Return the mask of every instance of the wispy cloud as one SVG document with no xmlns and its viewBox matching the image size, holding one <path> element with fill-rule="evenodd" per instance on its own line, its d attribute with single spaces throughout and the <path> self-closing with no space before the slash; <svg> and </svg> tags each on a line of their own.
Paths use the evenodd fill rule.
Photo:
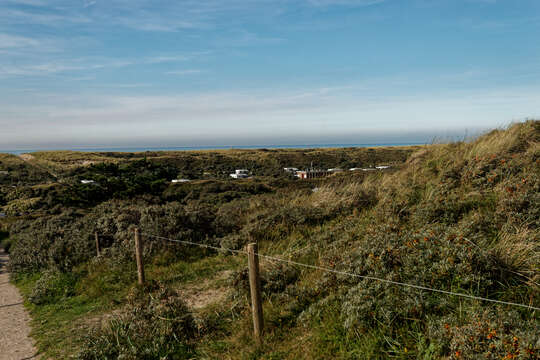
<svg viewBox="0 0 540 360">
<path fill-rule="evenodd" d="M 79 77 L 73 77 L 66 80 L 70 81 L 91 81 L 96 79 L 96 77 L 94 76 L 83 76 Z"/>
<path fill-rule="evenodd" d="M 93 0 L 76 1 L 68 0 L 52 0 L 48 1 L 34 0 L 6 0 L 4 4 L 0 3 L 0 19 L 7 24 L 19 23 L 28 24 L 36 24 L 57 27 L 67 24 L 78 24 L 114 26 L 120 26 L 143 31 L 156 32 L 173 32 L 192 29 L 211 29 L 216 27 L 217 23 L 227 19 L 237 23 L 241 19 L 248 19 L 255 15 L 264 18 L 276 13 L 275 9 L 281 7 L 288 0 L 230 0 L 226 1 L 216 0 L 197 1 L 193 0 L 173 1 L 156 3 L 148 0 L 112 0 L 100 2 Z"/>
<path fill-rule="evenodd" d="M 98 3 L 97 2 L 96 0 L 84 0 L 83 7 L 86 8 L 90 7 Z"/>
<path fill-rule="evenodd" d="M 178 70 L 170 71 L 166 72 L 166 74 L 173 75 L 190 75 L 199 74 L 205 72 L 205 71 L 197 69 L 186 69 L 184 70 Z"/>
<path fill-rule="evenodd" d="M 79 74 L 84 72 L 110 68 L 122 68 L 137 65 L 157 65 L 165 63 L 172 63 L 183 62 L 190 60 L 208 53 L 209 52 L 196 52 L 192 53 L 171 55 L 158 55 L 136 59 L 87 58 L 71 59 L 58 59 L 54 61 L 35 63 L 25 61 L 25 63 L 12 63 L 0 61 L 0 77 L 47 76 L 62 73 L 74 72 Z M 10 45 L 17 38 L 6 37 L 5 46 Z M 2 37 L 0 34 L 0 51 L 2 48 Z M 200 70 L 186 70 L 195 72 L 196 71 L 203 72 Z M 78 74 L 77 78 L 82 77 Z M 33 39 L 26 39 L 30 41 Z"/>
<path fill-rule="evenodd" d="M 48 4 L 46 0 L 4 0 L 7 2 L 5 3 L 10 3 L 19 5 L 38 6 L 45 6 Z"/>
<path fill-rule="evenodd" d="M 282 37 L 262 36 L 256 33 L 244 30 L 234 30 L 236 31 L 227 32 L 220 35 L 215 41 L 217 47 L 242 47 L 254 45 L 268 45 L 284 43 L 286 39 Z"/>
<path fill-rule="evenodd" d="M 88 63 L 81 61 L 59 62 L 59 61 L 36 64 L 5 65 L 0 64 L 0 77 L 27 76 L 49 76 L 54 74 L 70 72 L 76 72 L 109 68 L 119 68 L 135 64 L 133 61 L 112 59 L 107 61 L 99 63 Z"/>
<path fill-rule="evenodd" d="M 56 63 L 43 63 L 45 64 L 29 65 L 0 65 L 0 78 L 4 77 L 25 76 L 46 76 L 57 73 L 73 71 L 86 69 L 86 67 L 73 65 L 69 65 Z"/>
<path fill-rule="evenodd" d="M 31 47 L 35 47 L 40 45 L 40 41 L 32 38 L 14 35 L 2 33 L 0 33 L 0 49 L 16 48 Z"/>
<path fill-rule="evenodd" d="M 43 25 L 54 27 L 62 27 L 69 23 L 74 24 L 86 24 L 91 23 L 91 19 L 81 14 L 76 13 L 64 14 L 60 12 L 46 12 L 30 11 L 18 9 L 4 8 L 0 8 L 0 19 L 7 24 L 20 24 Z"/>
<path fill-rule="evenodd" d="M 181 54 L 179 55 L 160 55 L 146 58 L 143 60 L 145 63 L 152 64 L 156 64 L 172 62 L 186 61 L 193 58 L 197 54 Z"/>
<path fill-rule="evenodd" d="M 384 2 L 387 0 L 308 0 L 308 3 L 314 6 L 325 6 L 323 7 L 330 6 L 354 6 L 358 7 L 376 5 Z"/>
</svg>

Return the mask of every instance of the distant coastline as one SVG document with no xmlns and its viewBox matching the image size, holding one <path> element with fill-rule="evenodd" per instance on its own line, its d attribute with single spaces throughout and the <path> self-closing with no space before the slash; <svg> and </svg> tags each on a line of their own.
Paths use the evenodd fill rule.
<svg viewBox="0 0 540 360">
<path fill-rule="evenodd" d="M 253 149 L 305 149 L 326 148 L 371 147 L 383 147 L 406 146 L 412 146 L 425 145 L 426 143 L 411 142 L 413 143 L 385 143 L 363 144 L 297 144 L 275 145 L 221 145 L 173 147 L 107 147 L 85 148 L 48 149 L 38 149 L 4 150 L 0 149 L 0 153 L 6 153 L 18 155 L 26 153 L 45 151 L 67 151 L 90 152 L 120 152 L 133 153 L 151 151 L 187 151 L 208 150 Z"/>
</svg>

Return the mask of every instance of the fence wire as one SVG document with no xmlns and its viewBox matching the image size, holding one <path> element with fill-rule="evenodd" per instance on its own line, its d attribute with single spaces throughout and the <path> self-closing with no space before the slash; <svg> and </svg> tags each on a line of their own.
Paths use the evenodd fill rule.
<svg viewBox="0 0 540 360">
<path fill-rule="evenodd" d="M 352 273 L 319 266 L 302 263 L 269 255 L 265 255 L 260 253 L 254 253 L 260 258 L 289 264 L 335 274 L 353 277 L 361 279 L 371 280 L 393 285 L 411 288 L 438 293 L 475 300 L 524 308 L 531 310 L 540 310 L 540 308 L 530 305 L 487 298 L 444 290 L 418 285 L 385 279 L 367 275 L 361 275 Z M 241 250 L 237 250 L 209 245 L 183 240 L 172 239 L 147 233 L 141 233 L 141 235 L 157 239 L 188 245 L 196 246 L 223 252 L 229 252 L 233 254 L 243 254 L 248 255 L 247 251 Z"/>
</svg>

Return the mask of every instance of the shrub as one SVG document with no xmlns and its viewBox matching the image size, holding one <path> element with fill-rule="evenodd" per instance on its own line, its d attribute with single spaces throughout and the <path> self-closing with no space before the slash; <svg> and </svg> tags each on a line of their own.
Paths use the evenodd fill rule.
<svg viewBox="0 0 540 360">
<path fill-rule="evenodd" d="M 78 355 L 78 359 L 84 360 L 103 359 L 128 359 L 132 360 L 147 359 L 189 359 L 193 357 L 194 353 L 190 343 L 196 333 L 195 323 L 187 307 L 177 292 L 159 285 L 151 284 L 141 288 L 135 288 L 129 296 L 127 312 L 111 320 L 107 326 L 96 330 L 88 337 L 81 351 Z M 148 294 L 152 289 L 153 293 Z"/>
<path fill-rule="evenodd" d="M 12 243 L 9 237 L 9 233 L 4 231 L 0 230 L 0 247 L 4 249 L 8 254 L 10 249 Z"/>
<path fill-rule="evenodd" d="M 77 280 L 74 274 L 61 273 L 53 271 L 45 271 L 35 284 L 30 295 L 29 295 L 28 299 L 32 304 L 41 305 L 55 302 L 57 300 L 62 297 L 68 297 L 73 296 L 75 292 L 74 290 Z"/>
<path fill-rule="evenodd" d="M 477 308 L 467 308 L 461 318 L 456 315 L 447 316 L 431 323 L 428 329 L 428 333 L 433 343 L 437 343 L 439 349 L 450 354 L 450 359 L 474 359 L 478 358 L 487 359 L 538 359 L 540 352 L 540 341 L 537 335 L 540 334 L 539 322 L 533 318 L 526 320 L 517 311 L 498 308 L 481 310 Z M 439 352 L 438 356 L 444 355 Z"/>
<path fill-rule="evenodd" d="M 277 265 L 274 265 L 269 269 L 263 273 L 263 276 L 261 282 L 262 290 L 265 295 L 284 292 L 288 285 L 295 283 L 299 279 L 300 272 L 297 268 L 287 264 L 281 263 Z"/>
</svg>

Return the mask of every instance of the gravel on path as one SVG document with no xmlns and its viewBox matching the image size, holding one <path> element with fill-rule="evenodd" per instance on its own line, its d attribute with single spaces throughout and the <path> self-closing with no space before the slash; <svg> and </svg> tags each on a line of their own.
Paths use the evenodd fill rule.
<svg viewBox="0 0 540 360">
<path fill-rule="evenodd" d="M 37 352 L 30 337 L 30 317 L 23 305 L 23 300 L 17 288 L 9 282 L 9 274 L 7 271 L 7 264 L 10 257 L 0 248 L 0 360 L 15 360 L 38 359 Z"/>
</svg>

